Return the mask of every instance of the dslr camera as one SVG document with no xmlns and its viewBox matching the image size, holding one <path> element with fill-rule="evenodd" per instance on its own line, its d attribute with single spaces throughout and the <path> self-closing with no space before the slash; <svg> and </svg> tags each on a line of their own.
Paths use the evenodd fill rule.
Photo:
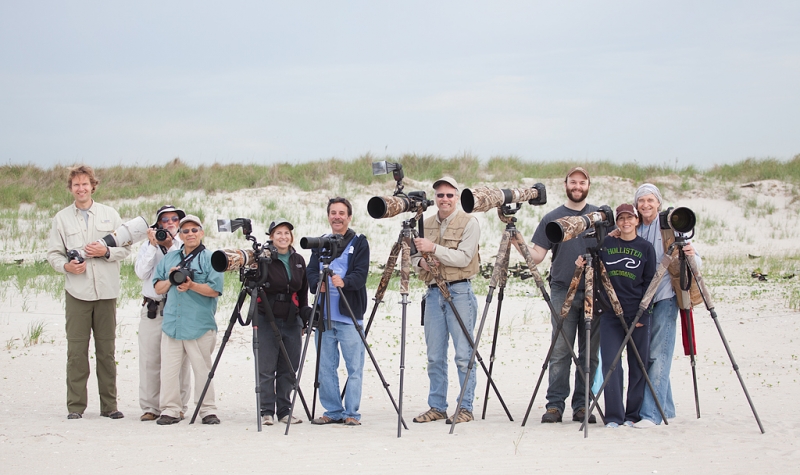
<svg viewBox="0 0 800 475">
<path fill-rule="evenodd" d="M 77 260 L 79 264 L 80 263 L 86 262 L 80 250 L 76 249 L 71 249 L 73 250 L 68 250 L 66 254 L 68 261 Z"/>
<path fill-rule="evenodd" d="M 178 286 L 184 283 L 187 278 L 194 280 L 194 271 L 187 267 L 180 267 L 170 272 L 168 277 L 169 281 L 172 285 Z"/>
</svg>

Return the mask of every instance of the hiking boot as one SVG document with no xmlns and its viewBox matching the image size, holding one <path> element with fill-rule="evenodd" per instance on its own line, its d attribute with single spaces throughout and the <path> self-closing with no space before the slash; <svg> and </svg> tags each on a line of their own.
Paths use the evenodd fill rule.
<svg viewBox="0 0 800 475">
<path fill-rule="evenodd" d="M 438 410 L 434 408 L 430 408 L 428 411 L 424 412 L 413 418 L 413 422 L 418 423 L 424 423 L 448 418 L 447 417 L 446 413 Z"/>
<path fill-rule="evenodd" d="M 214 414 L 209 414 L 202 418 L 202 424 L 211 425 L 221 424 L 220 423 L 220 419 Z"/>
<path fill-rule="evenodd" d="M 576 422 L 583 422 L 585 417 L 585 408 L 581 408 L 573 412 L 573 415 L 572 420 Z M 596 418 L 594 414 L 590 414 L 588 422 L 591 423 L 596 423 Z"/>
<path fill-rule="evenodd" d="M 542 416 L 541 423 L 558 423 L 562 422 L 562 416 L 561 412 L 558 408 L 552 407 L 547 409 L 547 412 Z"/>
<path fill-rule="evenodd" d="M 463 407 L 458 410 L 457 413 L 450 417 L 446 420 L 446 424 L 453 424 L 453 417 L 456 417 L 456 423 L 470 422 L 474 420 L 472 412 Z"/>
</svg>

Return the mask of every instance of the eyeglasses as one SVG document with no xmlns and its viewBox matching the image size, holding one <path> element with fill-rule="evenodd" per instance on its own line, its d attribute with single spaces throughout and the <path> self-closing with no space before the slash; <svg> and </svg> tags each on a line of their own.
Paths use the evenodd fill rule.
<svg viewBox="0 0 800 475">
<path fill-rule="evenodd" d="M 438 198 L 443 198 L 448 197 L 446 198 L 451 199 L 456 195 L 452 193 L 437 193 L 436 196 Z"/>
<path fill-rule="evenodd" d="M 180 218 L 177 216 L 168 217 L 166 216 L 161 218 L 161 222 L 163 223 L 176 222 L 180 221 Z"/>
<path fill-rule="evenodd" d="M 201 232 L 202 228 L 187 228 L 185 229 L 181 229 L 180 232 L 184 234 L 195 233 Z"/>
</svg>

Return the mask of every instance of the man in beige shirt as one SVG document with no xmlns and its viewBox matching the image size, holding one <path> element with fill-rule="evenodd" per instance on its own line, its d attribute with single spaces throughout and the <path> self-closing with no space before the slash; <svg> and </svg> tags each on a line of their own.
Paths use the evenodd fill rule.
<svg viewBox="0 0 800 475">
<path fill-rule="evenodd" d="M 120 287 L 120 262 L 130 254 L 130 247 L 107 247 L 100 239 L 116 230 L 122 223 L 119 215 L 114 209 L 95 202 L 91 197 L 98 183 L 92 168 L 86 165 L 71 168 L 68 178 L 68 188 L 76 201 L 55 215 L 49 239 L 47 258 L 51 266 L 58 272 L 65 274 L 67 357 L 67 397 L 68 419 L 80 419 L 87 406 L 87 384 L 90 371 L 88 350 L 90 335 L 95 335 L 96 369 L 100 399 L 101 416 L 116 419 L 124 417 L 117 407 L 115 347 L 116 325 L 116 302 Z M 77 251 L 77 255 L 67 259 L 68 251 Z"/>
<path fill-rule="evenodd" d="M 458 209 L 459 195 L 457 182 L 452 177 L 443 177 L 433 184 L 437 214 L 424 220 L 425 238 L 415 238 L 414 243 L 418 251 L 431 255 L 434 263 L 446 283 L 457 311 L 472 339 L 477 316 L 477 302 L 470 281 L 479 271 L 479 251 L 480 229 L 477 218 Z M 447 419 L 448 358 L 448 338 L 452 338 L 455 351 L 455 358 L 460 386 L 464 385 L 472 349 L 468 339 L 458 322 L 453 311 L 437 286 L 430 268 L 425 260 L 417 256 L 413 259 L 420 277 L 429 287 L 425 300 L 425 317 L 424 328 L 428 361 L 427 368 L 430 384 L 428 403 L 430 409 L 414 418 L 414 422 L 424 423 L 446 418 L 449 424 L 455 417 L 456 423 L 473 421 L 472 409 L 476 382 L 474 366 L 471 370 L 461 407 L 456 409 L 451 417 Z"/>
</svg>

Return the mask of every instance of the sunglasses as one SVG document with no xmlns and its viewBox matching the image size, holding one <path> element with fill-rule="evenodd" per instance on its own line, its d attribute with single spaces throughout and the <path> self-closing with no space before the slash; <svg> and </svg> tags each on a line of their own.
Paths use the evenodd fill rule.
<svg viewBox="0 0 800 475">
<path fill-rule="evenodd" d="M 161 222 L 163 223 L 176 222 L 180 221 L 180 219 L 178 216 L 166 217 L 166 216 L 161 218 Z"/>
<path fill-rule="evenodd" d="M 448 197 L 446 198 L 451 199 L 456 195 L 452 193 L 437 193 L 436 196 L 438 198 L 443 198 Z"/>
<path fill-rule="evenodd" d="M 202 228 L 187 228 L 185 229 L 181 229 L 180 232 L 184 234 L 195 233 L 201 232 Z"/>
</svg>

